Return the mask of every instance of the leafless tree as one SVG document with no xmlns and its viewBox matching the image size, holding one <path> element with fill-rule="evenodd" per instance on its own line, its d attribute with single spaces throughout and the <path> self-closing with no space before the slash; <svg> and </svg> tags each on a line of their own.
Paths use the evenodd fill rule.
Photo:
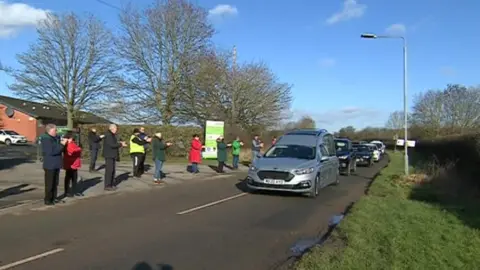
<svg viewBox="0 0 480 270">
<path fill-rule="evenodd" d="M 445 132 L 450 134 L 455 133 L 461 133 L 473 130 L 480 127 L 480 95 L 480 88 L 476 87 L 472 87 L 468 88 L 460 85 L 449 85 L 443 90 L 430 90 L 421 95 L 417 96 L 413 110 L 412 119 L 415 126 L 423 129 L 429 136 L 438 135 L 444 135 Z"/>
<path fill-rule="evenodd" d="M 398 131 L 404 128 L 404 115 L 403 111 L 395 111 L 390 114 L 388 119 L 385 125 L 386 128 Z"/>
<path fill-rule="evenodd" d="M 90 109 L 101 99 L 113 90 L 113 82 L 118 70 L 118 66 L 111 52 L 112 44 L 112 36 L 103 23 L 91 16 L 80 17 L 73 13 L 59 15 L 49 15 L 47 19 L 41 22 L 37 30 L 38 38 L 26 52 L 17 55 L 17 59 L 22 69 L 7 68 L 6 70 L 16 81 L 8 87 L 16 94 L 31 100 L 48 103 L 65 109 L 67 118 L 67 126 L 71 129 L 74 125 L 74 121 L 82 117 L 80 111 Z"/>
<path fill-rule="evenodd" d="M 207 12 L 202 8 L 186 0 L 157 0 L 152 6 L 140 11 L 131 6 L 127 7 L 121 14 L 120 19 L 122 31 L 116 43 L 118 55 L 122 58 L 126 74 L 123 80 L 115 102 L 122 104 L 121 108 L 128 108 L 129 111 L 123 114 L 128 120 L 136 122 L 161 122 L 168 125 L 176 120 L 179 98 L 187 86 L 187 78 L 193 73 L 194 60 L 209 47 L 214 30 L 207 18 Z M 136 111 L 132 115 L 131 111 Z"/>
</svg>

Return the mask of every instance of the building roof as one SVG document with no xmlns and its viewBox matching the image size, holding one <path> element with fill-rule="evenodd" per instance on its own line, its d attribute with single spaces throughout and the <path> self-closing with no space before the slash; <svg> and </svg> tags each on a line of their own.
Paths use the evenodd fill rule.
<svg viewBox="0 0 480 270">
<path fill-rule="evenodd" d="M 41 118 L 61 120 L 66 120 L 66 113 L 65 109 L 59 108 L 57 106 L 24 100 L 6 96 L 0 96 L 0 103 L 6 105 L 6 106 L 24 113 L 36 118 Z M 77 120 L 80 124 L 107 124 L 112 122 L 104 118 L 91 113 L 81 111 Z"/>
</svg>

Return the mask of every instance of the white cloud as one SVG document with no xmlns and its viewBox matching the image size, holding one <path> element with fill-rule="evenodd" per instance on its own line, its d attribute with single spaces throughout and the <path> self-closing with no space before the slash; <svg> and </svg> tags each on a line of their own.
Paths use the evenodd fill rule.
<svg viewBox="0 0 480 270">
<path fill-rule="evenodd" d="M 385 32 L 390 35 L 403 35 L 407 32 L 405 31 L 407 30 L 405 25 L 400 23 L 396 23 L 391 25 L 385 29 Z"/>
<path fill-rule="evenodd" d="M 229 5 L 225 4 L 221 4 L 219 5 L 218 5 L 208 11 L 208 15 L 210 18 L 217 17 L 234 16 L 238 14 L 238 11 L 236 7 L 234 6 Z"/>
<path fill-rule="evenodd" d="M 335 66 L 337 62 L 336 61 L 335 59 L 331 58 L 325 58 L 321 60 L 320 59 L 319 65 L 320 63 L 320 66 L 327 68 L 327 67 L 331 67 Z"/>
<path fill-rule="evenodd" d="M 22 3 L 9 3 L 5 1 L 0 1 L 0 38 L 6 38 L 10 37 L 14 35 L 21 30 L 26 27 L 36 26 L 38 22 L 47 18 L 48 10 L 39 9 Z"/>
<path fill-rule="evenodd" d="M 355 0 L 345 0 L 343 4 L 343 7 L 341 11 L 335 13 L 327 19 L 326 23 L 330 25 L 343 21 L 346 21 L 351 19 L 358 18 L 362 17 L 366 11 L 367 7 L 365 4 L 360 4 Z"/>
</svg>

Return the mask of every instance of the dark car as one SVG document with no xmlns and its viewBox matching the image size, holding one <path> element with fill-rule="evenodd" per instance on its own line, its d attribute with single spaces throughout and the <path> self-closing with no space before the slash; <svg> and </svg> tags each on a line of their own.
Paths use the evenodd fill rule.
<svg viewBox="0 0 480 270">
<path fill-rule="evenodd" d="M 356 170 L 357 163 L 356 154 L 353 148 L 352 142 L 348 139 L 335 139 L 335 144 L 337 155 L 339 159 L 339 168 L 340 172 L 346 175 L 350 175 L 352 173 L 350 172 L 355 172 Z"/>
<path fill-rule="evenodd" d="M 374 163 L 373 156 L 373 152 L 369 146 L 361 144 L 356 144 L 358 145 L 353 145 L 355 153 L 356 153 L 356 159 L 357 165 L 365 165 L 371 167 Z"/>
</svg>

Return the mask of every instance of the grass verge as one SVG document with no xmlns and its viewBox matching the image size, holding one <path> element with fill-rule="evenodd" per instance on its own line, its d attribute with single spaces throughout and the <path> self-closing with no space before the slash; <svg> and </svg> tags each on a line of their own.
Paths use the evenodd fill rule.
<svg viewBox="0 0 480 270">
<path fill-rule="evenodd" d="M 421 178 L 409 177 L 408 179 L 403 176 L 403 157 L 401 153 L 390 153 L 391 162 L 374 181 L 370 188 L 369 193 L 356 203 L 351 212 L 333 233 L 323 246 L 315 248 L 301 259 L 296 266 L 296 270 L 331 269 L 477 269 L 480 265 L 480 221 L 478 213 L 479 206 L 477 202 L 446 201 L 432 185 L 424 182 Z"/>
</svg>

